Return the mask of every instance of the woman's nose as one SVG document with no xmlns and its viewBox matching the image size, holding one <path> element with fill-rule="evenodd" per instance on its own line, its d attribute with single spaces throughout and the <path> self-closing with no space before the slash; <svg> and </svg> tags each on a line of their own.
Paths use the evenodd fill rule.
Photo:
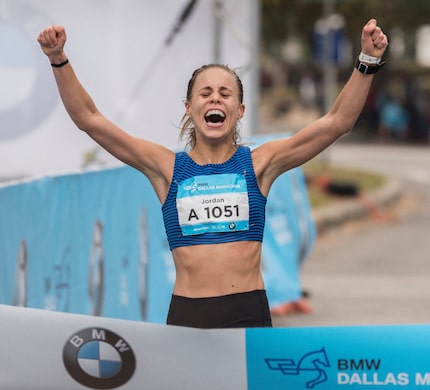
<svg viewBox="0 0 430 390">
<path fill-rule="evenodd" d="M 220 99 L 218 95 L 213 95 L 211 101 L 211 103 L 219 103 L 220 101 Z"/>
</svg>

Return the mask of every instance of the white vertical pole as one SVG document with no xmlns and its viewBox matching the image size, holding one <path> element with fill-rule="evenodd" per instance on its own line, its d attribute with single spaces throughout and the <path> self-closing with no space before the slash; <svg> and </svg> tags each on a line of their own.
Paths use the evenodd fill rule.
<svg viewBox="0 0 430 390">
<path fill-rule="evenodd" d="M 221 45 L 222 39 L 222 21 L 220 20 L 220 16 L 223 5 L 223 0 L 213 0 L 213 21 L 214 25 L 213 36 L 213 58 L 212 63 L 221 63 L 221 53 L 222 49 Z"/>
<path fill-rule="evenodd" d="M 249 99 L 251 107 L 248 111 L 248 116 L 250 113 L 250 134 L 258 134 L 260 125 L 259 118 L 259 109 L 260 87 L 260 60 L 259 62 L 260 54 L 260 23 L 261 11 L 260 0 L 249 0 L 251 9 L 251 62 L 250 67 L 251 71 L 250 84 L 250 90 L 251 94 Z"/>
</svg>

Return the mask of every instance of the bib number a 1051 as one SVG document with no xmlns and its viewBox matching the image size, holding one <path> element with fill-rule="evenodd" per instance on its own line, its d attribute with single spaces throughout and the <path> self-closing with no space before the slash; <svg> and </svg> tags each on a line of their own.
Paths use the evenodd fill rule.
<svg viewBox="0 0 430 390">
<path fill-rule="evenodd" d="M 246 181 L 242 175 L 232 174 L 221 174 L 223 175 L 204 176 L 200 176 L 192 178 L 180 183 L 178 187 L 177 206 L 179 222 L 184 235 L 201 234 L 207 232 L 219 232 L 243 230 L 249 229 L 249 205 Z"/>
</svg>

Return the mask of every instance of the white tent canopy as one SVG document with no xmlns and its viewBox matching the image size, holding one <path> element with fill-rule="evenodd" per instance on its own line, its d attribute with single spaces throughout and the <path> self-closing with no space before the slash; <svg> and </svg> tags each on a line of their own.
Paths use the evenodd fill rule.
<svg viewBox="0 0 430 390">
<path fill-rule="evenodd" d="M 42 175 L 79 169 L 89 154 L 96 150 L 94 142 L 78 131 L 67 115 L 60 101 L 49 64 L 39 48 L 36 38 L 41 29 L 52 24 L 63 24 L 66 28 L 68 39 L 65 49 L 81 81 L 104 114 L 131 133 L 174 148 L 178 147 L 179 123 L 184 111 L 183 104 L 187 84 L 193 70 L 205 63 L 214 62 L 214 53 L 219 52 L 219 61 L 237 69 L 244 83 L 247 112 L 242 124 L 242 132 L 247 135 L 252 117 L 257 85 L 251 79 L 256 62 L 252 57 L 256 47 L 255 2 L 246 0 L 213 1 L 165 0 L 74 0 L 1 0 L 0 5 L 0 109 L 0 176 Z M 178 32 L 174 30 L 189 5 L 195 5 Z M 109 165 L 118 163 L 102 151 L 95 158 Z M 217 4 L 222 6 L 221 29 L 218 29 L 214 12 Z M 169 44 L 165 42 L 169 36 L 173 38 Z"/>
</svg>

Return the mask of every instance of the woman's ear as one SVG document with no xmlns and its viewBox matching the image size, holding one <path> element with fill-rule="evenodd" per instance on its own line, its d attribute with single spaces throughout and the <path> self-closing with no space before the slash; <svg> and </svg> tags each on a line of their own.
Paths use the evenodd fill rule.
<svg viewBox="0 0 430 390">
<path fill-rule="evenodd" d="M 185 110 L 185 114 L 190 116 L 191 110 L 191 108 L 189 103 L 186 99 L 186 101 L 184 101 Z"/>
<path fill-rule="evenodd" d="M 239 116 L 241 119 L 244 115 L 245 109 L 245 104 L 242 103 L 239 108 Z"/>
</svg>

